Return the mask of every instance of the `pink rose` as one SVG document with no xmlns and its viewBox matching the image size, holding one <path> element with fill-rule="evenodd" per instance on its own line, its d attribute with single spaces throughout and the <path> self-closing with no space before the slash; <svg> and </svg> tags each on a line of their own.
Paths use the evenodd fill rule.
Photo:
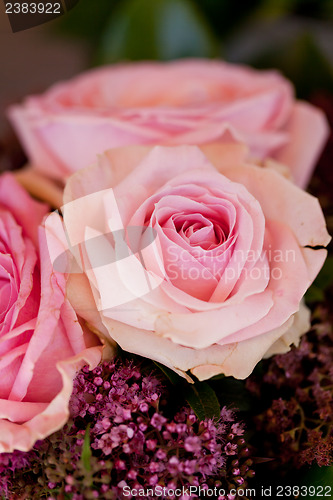
<svg viewBox="0 0 333 500">
<path fill-rule="evenodd" d="M 98 163 L 72 175 L 65 188 L 63 213 L 65 230 L 77 263 L 85 273 L 71 274 L 68 284 L 68 297 L 75 309 L 105 337 L 116 341 L 123 349 L 159 361 L 188 378 L 188 371 L 202 380 L 221 373 L 239 378 L 246 378 L 263 357 L 287 351 L 309 327 L 309 314 L 302 302 L 302 297 L 322 266 L 327 252 L 322 247 L 330 241 L 318 200 L 297 187 L 270 166 L 259 167 L 245 162 L 246 150 L 242 145 L 225 145 L 199 147 L 192 146 L 164 147 L 131 147 L 110 150 L 100 157 Z M 65 238 L 55 226 L 55 219 L 47 222 L 59 238 Z M 61 260 L 59 254 L 53 257 L 57 266 Z"/>
<path fill-rule="evenodd" d="M 262 159 L 270 156 L 291 167 L 295 183 L 303 188 L 307 184 L 328 132 L 327 124 L 322 112 L 309 104 L 295 100 L 292 85 L 276 71 L 259 71 L 218 61 L 198 60 L 183 60 L 169 63 L 139 63 L 110 66 L 88 72 L 70 81 L 55 85 L 43 95 L 28 97 L 23 104 L 11 107 L 9 111 L 9 117 L 23 144 L 29 159 L 40 172 L 54 178 L 62 180 L 77 170 L 94 162 L 97 154 L 109 148 L 135 144 L 199 144 L 236 141 L 248 145 L 251 157 Z"/>
<path fill-rule="evenodd" d="M 68 418 L 68 403 L 72 389 L 72 380 L 77 369 L 87 363 L 93 368 L 101 358 L 100 347 L 91 347 L 98 344 L 91 334 L 83 332 L 75 314 L 65 295 L 66 278 L 52 269 L 46 243 L 45 229 L 38 227 L 47 211 L 47 207 L 32 200 L 9 173 L 0 177 L 0 294 L 1 300 L 0 323 L 0 452 L 8 452 L 15 449 L 26 451 L 32 447 L 36 440 L 43 438 L 62 427 Z M 48 235 L 48 244 L 60 245 L 57 240 Z M 37 248 L 38 240 L 40 248 L 40 257 Z"/>
</svg>

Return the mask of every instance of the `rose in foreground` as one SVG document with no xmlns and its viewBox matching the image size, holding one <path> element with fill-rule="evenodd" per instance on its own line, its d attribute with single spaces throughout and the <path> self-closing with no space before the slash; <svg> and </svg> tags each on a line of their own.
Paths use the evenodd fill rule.
<svg viewBox="0 0 333 500">
<path fill-rule="evenodd" d="M 132 147 L 110 150 L 100 157 L 98 163 L 75 174 L 70 178 L 65 189 L 64 224 L 74 254 L 84 273 L 71 274 L 68 285 L 68 296 L 75 309 L 104 336 L 115 341 L 125 350 L 157 360 L 185 376 L 188 370 L 201 380 L 221 373 L 239 378 L 247 377 L 262 357 L 287 351 L 291 343 L 297 344 L 300 336 L 308 329 L 308 311 L 301 303 L 303 295 L 321 268 L 326 256 L 325 246 L 330 240 L 318 200 L 297 187 L 274 169 L 245 163 L 246 151 L 241 145 L 205 146 L 204 151 L 195 146 L 161 147 Z M 46 223 L 61 239 L 60 221 L 54 218 Z"/>
<path fill-rule="evenodd" d="M 68 404 L 76 370 L 87 363 L 93 368 L 100 360 L 100 347 L 92 347 L 98 343 L 91 333 L 84 333 L 71 306 L 65 296 L 66 278 L 52 269 L 46 244 L 45 228 L 38 228 L 48 208 L 32 200 L 10 174 L 0 177 L 0 294 L 1 300 L 0 323 L 0 452 L 7 452 L 15 449 L 26 451 L 32 447 L 36 440 L 43 438 L 62 427 L 69 415 Z M 48 235 L 48 245 L 52 240 L 52 235 Z M 54 245 L 60 244 L 54 239 Z M 38 241 L 40 248 L 40 256 L 38 250 Z"/>
<path fill-rule="evenodd" d="M 260 159 L 273 157 L 290 167 L 296 184 L 303 187 L 307 184 L 328 132 L 326 121 L 321 111 L 307 103 L 295 100 L 291 84 L 275 71 L 257 71 L 249 68 L 216 61 L 194 60 L 184 60 L 170 63 L 139 63 L 106 67 L 88 72 L 70 81 L 56 85 L 42 95 L 27 97 L 22 105 L 10 107 L 9 116 L 33 166 L 48 176 L 62 180 L 73 172 L 94 162 L 97 154 L 109 148 L 135 144 L 199 144 L 236 141 L 249 145 L 250 156 Z"/>
</svg>

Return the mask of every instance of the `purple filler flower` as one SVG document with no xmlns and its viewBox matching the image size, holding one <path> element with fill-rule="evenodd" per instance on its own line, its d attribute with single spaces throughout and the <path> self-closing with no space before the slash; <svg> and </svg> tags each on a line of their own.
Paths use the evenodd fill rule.
<svg viewBox="0 0 333 500">
<path fill-rule="evenodd" d="M 76 376 L 70 407 L 72 417 L 66 427 L 43 441 L 40 447 L 26 457 L 27 462 L 22 471 L 15 466 L 0 475 L 0 494 L 12 499 L 19 498 L 23 491 L 36 499 L 47 491 L 50 498 L 60 498 L 69 494 L 76 500 L 87 498 L 120 499 L 123 495 L 123 487 L 140 488 L 174 485 L 174 487 L 189 486 L 219 485 L 226 488 L 235 483 L 244 485 L 253 472 L 251 468 L 252 464 L 243 452 L 246 446 L 243 436 L 243 425 L 237 421 L 234 412 L 223 407 L 219 421 L 208 420 L 200 421 L 189 407 L 185 407 L 173 415 L 167 417 L 163 412 L 169 395 L 157 377 L 145 374 L 143 370 L 129 362 L 103 363 L 91 372 L 85 368 Z M 15 463 L 13 454 L 2 459 Z M 235 476 L 235 459 L 239 470 Z"/>
</svg>

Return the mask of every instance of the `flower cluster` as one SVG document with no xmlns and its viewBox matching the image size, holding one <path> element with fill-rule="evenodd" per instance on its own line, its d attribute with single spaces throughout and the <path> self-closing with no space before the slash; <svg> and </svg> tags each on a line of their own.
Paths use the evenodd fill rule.
<svg viewBox="0 0 333 500">
<path fill-rule="evenodd" d="M 35 451 L 25 452 L 15 451 L 11 453 L 4 453 L 0 454 L 0 495 L 5 496 L 5 498 L 12 498 L 11 496 L 14 478 L 19 476 L 20 472 L 25 471 L 30 468 L 32 463 L 37 459 L 38 461 L 38 455 Z M 24 489 L 24 481 L 20 480 L 16 485 L 16 488 L 20 488 Z"/>
<path fill-rule="evenodd" d="M 223 406 L 219 421 L 207 419 L 200 422 L 194 413 L 186 406 L 169 416 L 165 397 L 167 393 L 160 380 L 129 362 L 122 363 L 118 361 L 105 363 L 90 371 L 84 367 L 75 379 L 73 393 L 70 403 L 72 418 L 63 429 L 36 445 L 33 451 L 25 453 L 2 454 L 3 465 L 0 476 L 0 493 L 7 498 L 21 498 L 23 491 L 30 497 L 61 499 L 65 496 L 77 500 L 95 498 L 116 499 L 125 498 L 123 491 L 125 486 L 140 489 L 159 486 L 175 489 L 182 486 L 221 487 L 228 489 L 247 486 L 247 480 L 254 475 L 248 449 L 245 442 L 243 425 L 237 421 L 233 411 Z"/>
<path fill-rule="evenodd" d="M 270 456 L 279 456 L 283 463 L 292 463 L 297 467 L 315 462 L 320 466 L 333 465 L 333 370 L 332 366 L 333 350 L 333 336 L 332 325 L 327 310 L 319 306 L 315 311 L 313 317 L 313 328 L 307 335 L 302 338 L 299 348 L 282 355 L 277 356 L 269 363 L 262 378 L 251 376 L 247 382 L 247 387 L 260 398 L 268 398 L 270 402 L 269 407 L 264 410 L 257 419 L 257 430 L 263 431 L 270 442 L 265 451 Z"/>
</svg>

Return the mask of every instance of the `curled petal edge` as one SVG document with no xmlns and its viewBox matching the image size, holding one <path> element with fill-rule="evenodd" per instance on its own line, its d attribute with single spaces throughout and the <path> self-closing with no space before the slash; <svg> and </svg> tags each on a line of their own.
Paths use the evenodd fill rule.
<svg viewBox="0 0 333 500">
<path fill-rule="evenodd" d="M 238 379 L 245 379 L 251 374 L 257 363 L 267 356 L 287 351 L 292 343 L 298 344 L 300 337 L 310 329 L 309 311 L 301 302 L 299 311 L 290 317 L 284 324 L 277 328 L 256 337 L 239 342 L 232 343 L 223 346 L 216 344 L 204 349 L 194 349 L 177 344 L 168 339 L 160 337 L 153 333 L 123 324 L 103 316 L 103 322 L 110 333 L 110 337 L 120 345 L 123 349 L 136 354 L 150 358 L 167 366 L 183 377 L 189 382 L 194 382 L 193 376 L 201 380 L 205 380 L 219 374 L 227 376 L 232 376 Z"/>
<path fill-rule="evenodd" d="M 240 379 L 245 379 L 251 374 L 254 368 L 259 361 L 277 354 L 283 354 L 289 351 L 292 345 L 298 346 L 301 336 L 307 332 L 310 328 L 310 311 L 302 301 L 298 312 L 293 315 L 285 324 L 278 328 L 260 336 L 249 339 L 238 344 L 236 343 L 229 356 L 226 357 L 220 366 L 216 365 L 202 365 L 192 368 L 190 372 L 202 381 L 222 373 L 228 376 L 233 376 Z M 262 340 L 266 337 L 268 342 L 272 342 L 270 346 Z M 286 331 L 281 335 L 282 330 Z"/>
<path fill-rule="evenodd" d="M 67 421 L 69 417 L 69 401 L 73 388 L 73 382 L 76 372 L 87 364 L 90 370 L 94 369 L 102 359 L 102 346 L 95 346 L 86 349 L 75 356 L 58 362 L 56 366 L 62 376 L 63 386 L 61 390 L 44 411 L 25 423 L 20 424 L 3 419 L 0 422 L 0 453 L 7 452 L 11 452 L 15 450 L 24 451 L 28 451 L 32 448 L 36 441 L 44 438 L 60 429 Z"/>
</svg>

